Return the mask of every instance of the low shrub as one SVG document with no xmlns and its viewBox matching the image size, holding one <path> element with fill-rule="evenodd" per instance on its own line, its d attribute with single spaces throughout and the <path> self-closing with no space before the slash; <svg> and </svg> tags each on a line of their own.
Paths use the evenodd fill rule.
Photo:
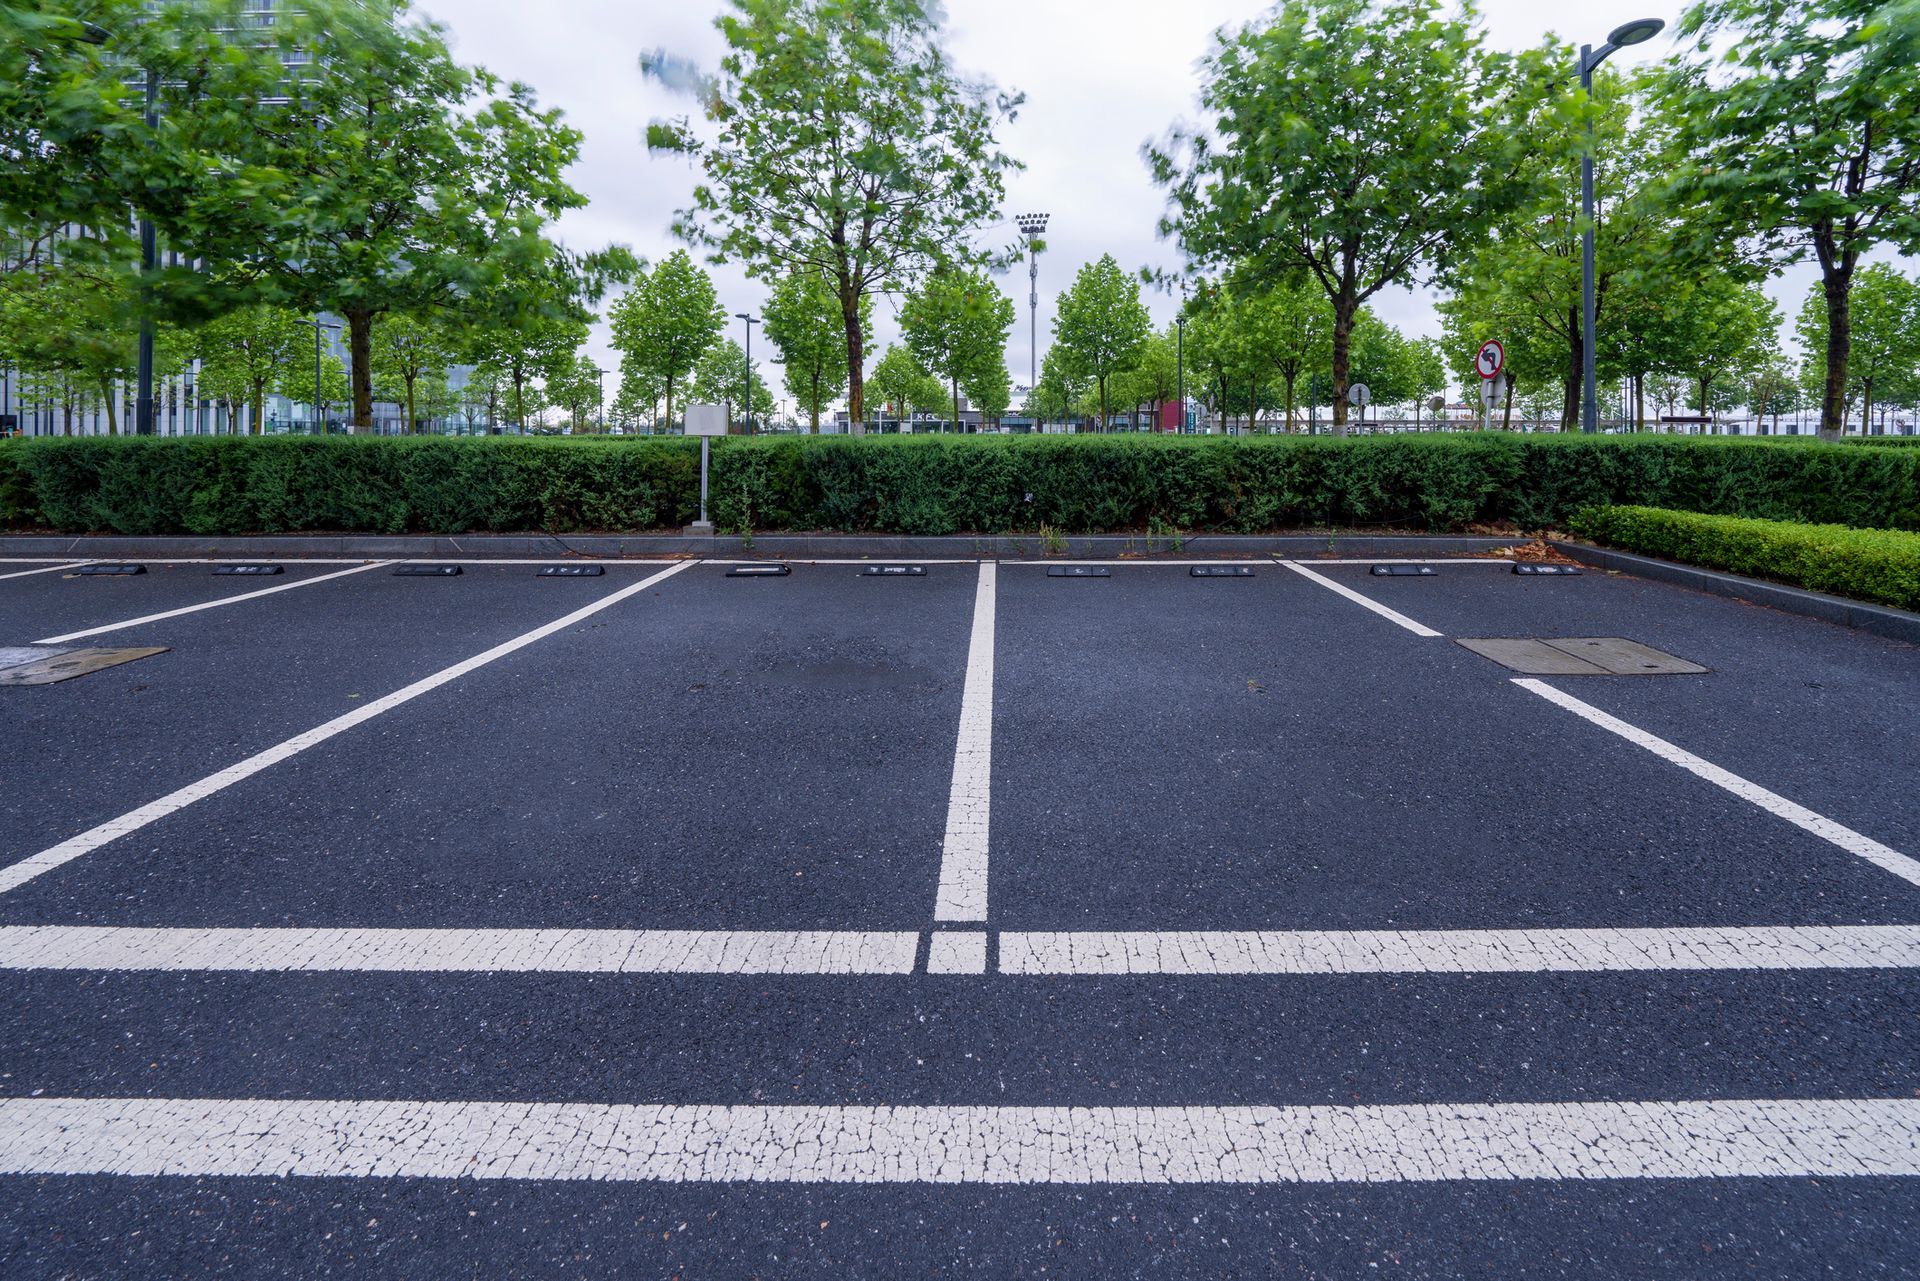
<svg viewBox="0 0 1920 1281">
<path fill-rule="evenodd" d="M 1282 529 L 1363 527 L 1434 531 L 1504 523 L 1528 530 L 1558 527 L 1584 507 L 1634 504 L 1771 519 L 1882 528 L 1920 528 L 1920 450 L 1844 448 L 1815 442 L 1469 434 L 1358 437 L 1183 438 L 1132 436 L 757 437 L 713 442 L 711 514 L 723 531 L 836 530 L 928 535 L 1169 530 L 1253 533 Z M 317 531 L 412 533 L 679 529 L 695 517 L 698 498 L 698 442 L 682 438 L 122 438 L 31 439 L 0 444 L 0 525 L 79 532 L 236 534 Z"/>
<path fill-rule="evenodd" d="M 1635 506 L 1594 507 L 1576 514 L 1570 524 L 1576 534 L 1631 551 L 1752 576 L 1774 579 L 1801 587 L 1904 608 L 1920 608 L 1920 533 L 1762 520 Z"/>
</svg>

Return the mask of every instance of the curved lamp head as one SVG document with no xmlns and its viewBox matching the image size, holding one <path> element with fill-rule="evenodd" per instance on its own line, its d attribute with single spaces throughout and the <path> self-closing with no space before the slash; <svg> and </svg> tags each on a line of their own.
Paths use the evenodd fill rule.
<svg viewBox="0 0 1920 1281">
<path fill-rule="evenodd" d="M 1608 37 L 1608 43 L 1616 47 L 1626 47 L 1642 43 L 1652 38 L 1664 29 L 1665 23 L 1659 19 L 1639 19 L 1622 25 L 1611 32 Z"/>
</svg>

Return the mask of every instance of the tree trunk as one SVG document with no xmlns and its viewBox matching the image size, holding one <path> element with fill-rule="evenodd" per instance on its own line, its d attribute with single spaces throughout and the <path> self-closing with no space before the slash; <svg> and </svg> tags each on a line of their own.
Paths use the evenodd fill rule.
<svg viewBox="0 0 1920 1281">
<path fill-rule="evenodd" d="M 958 406 L 957 375 L 950 378 L 950 389 L 953 414 L 953 429 L 957 432 L 962 431 Z"/>
<path fill-rule="evenodd" d="M 1350 297 L 1344 296 L 1335 299 L 1335 316 L 1332 343 L 1332 373 L 1331 406 L 1333 435 L 1343 438 L 1347 433 L 1347 401 L 1352 327 L 1357 305 Z"/>
<path fill-rule="evenodd" d="M 1502 430 L 1510 432 L 1515 381 L 1510 372 L 1505 381 L 1505 387 L 1502 418 Z"/>
<path fill-rule="evenodd" d="M 1285 381 L 1285 429 L 1288 434 L 1292 434 L 1294 429 L 1295 395 L 1294 391 L 1295 377 L 1287 377 Z"/>
<path fill-rule="evenodd" d="M 1098 379 L 1100 418 L 1099 430 L 1103 434 L 1107 431 L 1109 420 L 1106 376 L 1102 375 Z"/>
<path fill-rule="evenodd" d="M 810 422 L 810 434 L 819 435 L 819 428 L 820 406 L 822 401 L 821 388 L 821 374 L 817 363 L 811 379 Z"/>
<path fill-rule="evenodd" d="M 1636 427 L 1636 432 L 1644 432 L 1646 428 L 1644 409 L 1644 376 L 1636 373 L 1632 378 L 1634 394 L 1634 411 Z"/>
<path fill-rule="evenodd" d="M 1698 378 L 1700 416 L 1711 420 L 1711 416 L 1708 406 L 1708 399 L 1711 380 L 1711 375 Z M 1708 422 L 1708 434 L 1717 436 L 1717 423 Z"/>
<path fill-rule="evenodd" d="M 407 378 L 406 383 L 407 405 L 407 418 L 405 434 L 410 435 L 415 433 L 417 419 L 416 415 L 415 378 Z"/>
<path fill-rule="evenodd" d="M 264 383 L 256 383 L 249 406 L 250 412 L 249 434 L 263 434 Z"/>
<path fill-rule="evenodd" d="M 1562 433 L 1574 430 L 1583 423 L 1581 402 L 1584 389 L 1584 338 L 1578 308 L 1570 308 L 1568 315 L 1568 332 L 1571 336 L 1569 344 L 1569 366 L 1564 380 L 1561 428 Z"/>
<path fill-rule="evenodd" d="M 1872 390 L 1873 380 L 1870 376 L 1862 379 L 1863 398 L 1862 437 L 1866 438 L 1872 435 L 1872 424 L 1871 415 L 1873 403 L 1872 398 Z"/>
<path fill-rule="evenodd" d="M 859 311 L 860 293 L 844 284 L 840 290 L 848 366 L 849 435 L 864 434 L 864 389 L 863 352 L 864 339 Z"/>
<path fill-rule="evenodd" d="M 370 433 L 372 422 L 371 362 L 370 358 L 373 314 L 368 309 L 350 309 L 345 313 L 349 331 L 349 353 L 351 366 L 352 430 L 354 434 Z"/>
<path fill-rule="evenodd" d="M 111 383 L 103 379 L 101 384 L 101 388 L 107 414 L 109 435 L 117 435 L 117 421 L 114 410 Z M 70 435 L 71 413 L 71 405 L 69 400 L 66 414 Z"/>
<path fill-rule="evenodd" d="M 663 421 L 663 429 L 671 431 L 673 395 L 673 376 L 669 371 L 665 384 L 665 413 Z"/>
<path fill-rule="evenodd" d="M 1830 441 L 1839 439 L 1845 431 L 1845 386 L 1850 355 L 1850 304 L 1851 270 L 1830 269 L 1822 273 L 1829 329 L 1826 354 L 1826 373 L 1819 438 Z"/>
</svg>

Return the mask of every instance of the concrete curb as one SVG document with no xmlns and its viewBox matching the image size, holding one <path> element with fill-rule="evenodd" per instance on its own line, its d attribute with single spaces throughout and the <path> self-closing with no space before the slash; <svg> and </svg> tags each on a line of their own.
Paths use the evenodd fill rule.
<svg viewBox="0 0 1920 1281">
<path fill-rule="evenodd" d="M 1104 558 L 1155 555 L 1201 558 L 1248 556 L 1422 556 L 1483 552 L 1531 541 L 1522 537 L 1313 534 L 1263 536 L 1197 535 L 1182 537 L 1177 548 L 1168 536 L 1103 535 L 1066 537 L 1052 554 L 1038 536 L 946 536 L 819 534 L 759 534 L 749 541 L 736 536 L 644 535 L 501 535 L 411 536 L 359 535 L 210 536 L 22 535 L 0 536 L 0 555 L 90 558 L 308 557 L 369 558 L 683 557 L 687 556 L 791 558 L 830 557 L 927 558 Z"/>
<path fill-rule="evenodd" d="M 1907 643 L 1920 644 L 1920 614 L 1794 587 L 1554 538 L 1552 546 L 1570 558 L 1595 567 L 1614 570 L 1829 622 Z"/>
</svg>

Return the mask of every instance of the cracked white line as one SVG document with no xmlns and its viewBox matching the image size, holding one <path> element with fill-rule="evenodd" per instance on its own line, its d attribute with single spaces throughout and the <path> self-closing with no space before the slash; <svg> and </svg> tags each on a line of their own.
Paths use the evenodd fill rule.
<svg viewBox="0 0 1920 1281">
<path fill-rule="evenodd" d="M 41 645 L 51 645 L 98 635 L 126 630 L 159 621 L 236 604 L 283 592 L 294 590 L 383 567 L 391 562 L 379 561 L 200 603 L 50 637 L 32 642 Z"/>
<path fill-rule="evenodd" d="M 914 969 L 918 932 L 532 929 L 174 928 L 65 926 L 0 926 L 0 970 L 408 972 L 550 973 L 909 974 Z"/>
<path fill-rule="evenodd" d="M 640 1105 L 581 1103 L 198 1099 L 0 1099 L 0 1174 L 849 1183 L 1206 1184 L 1920 1176 L 1920 1099 L 1815 1099 L 1405 1105 L 1116 1107 Z"/>
<path fill-rule="evenodd" d="M 987 914 L 995 626 L 996 563 L 987 560 L 980 565 L 957 739 L 935 912 L 937 921 L 984 921 Z"/>
<path fill-rule="evenodd" d="M 446 668 L 186 786 L 26 858 L 0 868 L 0 895 L 41 875 L 226 788 L 454 680 L 577 623 L 652 586 L 698 562 L 684 561 L 600 598 L 579 609 Z"/>
<path fill-rule="evenodd" d="M 1442 633 L 1427 627 L 1368 597 L 1306 567 L 1298 562 L 1280 559 L 1277 563 L 1419 636 L 1431 638 L 1441 637 Z"/>
<path fill-rule="evenodd" d="M 1920 861 L 1827 818 L 1650 733 L 1640 729 L 1542 681 L 1530 678 L 1515 678 L 1512 683 L 1535 694 L 1770 813 L 1913 884 L 1920 885 Z"/>
<path fill-rule="evenodd" d="M 1524 973 L 1679 970 L 1920 969 L 1920 925 L 1383 931 L 1250 931 L 1002 932 L 999 936 L 999 972 L 1028 975 L 1284 975 L 1411 973 Z"/>
</svg>

